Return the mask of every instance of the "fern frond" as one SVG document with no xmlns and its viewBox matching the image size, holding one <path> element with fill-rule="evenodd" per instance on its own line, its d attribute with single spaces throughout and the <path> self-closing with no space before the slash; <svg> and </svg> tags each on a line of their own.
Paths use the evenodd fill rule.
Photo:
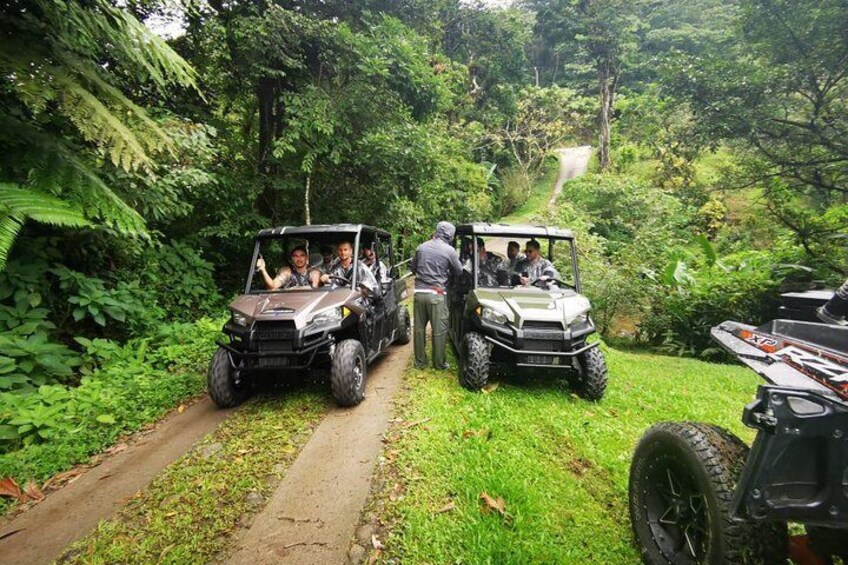
<svg viewBox="0 0 848 565">
<path fill-rule="evenodd" d="M 37 222 L 66 227 L 82 227 L 89 226 L 90 222 L 86 220 L 81 211 L 73 208 L 61 200 L 43 193 L 25 189 L 15 184 L 0 182 L 0 210 L 4 211 L 7 216 L 18 218 L 29 218 Z"/>
<path fill-rule="evenodd" d="M 62 108 L 64 114 L 77 128 L 86 140 L 94 142 L 104 148 L 113 164 L 126 170 L 133 170 L 143 165 L 147 167 L 151 166 L 151 162 L 144 148 L 134 133 L 89 91 L 66 75 L 60 74 L 54 79 L 63 86 Z"/>
<path fill-rule="evenodd" d="M 85 161 L 78 156 L 76 151 L 60 138 L 44 134 L 31 125 L 5 116 L 0 116 L 0 143 L 13 147 L 17 144 L 21 146 L 23 164 L 28 170 L 27 185 L 40 192 L 53 195 L 84 211 L 87 218 L 104 224 L 117 232 L 136 237 L 149 238 L 144 219 L 112 190 Z"/>
<path fill-rule="evenodd" d="M 22 226 L 22 222 L 13 216 L 5 216 L 0 213 L 0 271 L 4 270 L 7 260 L 9 252 Z"/>
</svg>

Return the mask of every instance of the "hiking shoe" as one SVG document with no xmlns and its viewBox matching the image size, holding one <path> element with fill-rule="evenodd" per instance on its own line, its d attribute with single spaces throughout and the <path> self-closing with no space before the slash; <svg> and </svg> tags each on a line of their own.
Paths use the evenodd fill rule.
<svg viewBox="0 0 848 565">
<path fill-rule="evenodd" d="M 848 321 L 843 317 L 836 317 L 830 314 L 824 306 L 823 306 L 816 309 L 816 312 L 818 319 L 828 324 L 844 326 L 848 325 Z"/>
</svg>

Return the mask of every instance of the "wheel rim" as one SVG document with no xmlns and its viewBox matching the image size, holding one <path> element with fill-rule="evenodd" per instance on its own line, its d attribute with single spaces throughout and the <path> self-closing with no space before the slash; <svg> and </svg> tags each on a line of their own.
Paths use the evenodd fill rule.
<svg viewBox="0 0 848 565">
<path fill-rule="evenodd" d="M 656 461 L 647 471 L 647 484 L 644 502 L 644 510 L 654 542 L 660 550 L 671 562 L 685 564 L 702 562 L 709 544 L 709 518 L 705 499 L 694 476 L 686 466 L 676 461 L 665 458 Z"/>
<path fill-rule="evenodd" d="M 363 384 L 364 377 L 364 373 L 362 359 L 358 356 L 353 369 L 353 373 L 355 386 L 357 390 L 361 389 Z"/>
</svg>

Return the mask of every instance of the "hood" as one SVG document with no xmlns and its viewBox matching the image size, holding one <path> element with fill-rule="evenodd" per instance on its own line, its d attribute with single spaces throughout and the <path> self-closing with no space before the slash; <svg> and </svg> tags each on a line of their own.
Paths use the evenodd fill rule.
<svg viewBox="0 0 848 565">
<path fill-rule="evenodd" d="M 572 324 L 577 317 L 587 313 L 592 309 L 588 299 L 572 290 L 545 291 L 538 289 L 477 289 L 476 294 L 480 304 L 494 309 L 508 316 L 513 324 L 520 327 L 527 321 L 562 322 L 564 329 Z"/>
<path fill-rule="evenodd" d="M 344 305 L 348 302 L 352 302 L 359 295 L 346 288 L 340 288 L 326 291 L 317 291 L 309 290 L 250 295 L 242 295 L 230 304 L 231 310 L 238 311 L 253 320 L 271 321 L 276 320 L 294 320 L 297 328 L 304 327 L 314 314 L 325 309 Z"/>
<path fill-rule="evenodd" d="M 435 235 L 436 238 L 446 242 L 446 243 L 451 244 L 453 240 L 456 231 L 455 226 L 451 223 L 446 221 L 442 221 L 437 224 Z"/>
</svg>

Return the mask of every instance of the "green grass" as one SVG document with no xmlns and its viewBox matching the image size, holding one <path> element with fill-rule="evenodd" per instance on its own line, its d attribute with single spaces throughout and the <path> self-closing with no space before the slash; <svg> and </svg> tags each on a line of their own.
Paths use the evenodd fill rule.
<svg viewBox="0 0 848 565">
<path fill-rule="evenodd" d="M 406 563 L 638 563 L 639 557 L 632 544 L 627 506 L 627 484 L 631 454 L 640 436 L 651 424 L 666 420 L 698 420 L 723 425 L 750 442 L 754 435 L 740 423 L 741 410 L 756 390 L 756 375 L 738 366 L 709 364 L 699 361 L 606 349 L 611 378 L 607 395 L 598 405 L 578 398 L 549 378 L 507 378 L 491 394 L 465 392 L 458 384 L 454 373 L 409 370 L 407 395 L 398 415 L 402 420 L 427 423 L 407 428 L 396 426 L 386 459 L 394 462 L 386 488 L 399 492 L 393 483 L 401 484 L 402 496 L 384 494 L 383 520 L 394 526 L 384 541 L 387 547 L 382 556 Z M 504 498 L 508 518 L 481 511 L 480 493 Z M 439 513 L 452 500 L 456 509 Z"/>
<path fill-rule="evenodd" d="M 544 162 L 542 175 L 535 182 L 525 203 L 509 215 L 500 219 L 499 222 L 509 224 L 518 224 L 530 222 L 531 217 L 546 207 L 549 200 L 552 194 L 554 184 L 557 178 L 559 170 L 559 162 L 557 156 L 549 156 Z"/>
<path fill-rule="evenodd" d="M 325 413 L 327 405 L 326 394 L 311 390 L 276 393 L 271 397 L 250 402 L 223 422 L 216 431 L 167 469 L 145 490 L 133 498 L 114 518 L 102 522 L 94 532 L 74 544 L 66 553 L 63 563 L 195 563 L 208 562 L 221 556 L 231 547 L 233 534 L 241 527 L 247 527 L 253 515 L 260 510 Z"/>
</svg>

